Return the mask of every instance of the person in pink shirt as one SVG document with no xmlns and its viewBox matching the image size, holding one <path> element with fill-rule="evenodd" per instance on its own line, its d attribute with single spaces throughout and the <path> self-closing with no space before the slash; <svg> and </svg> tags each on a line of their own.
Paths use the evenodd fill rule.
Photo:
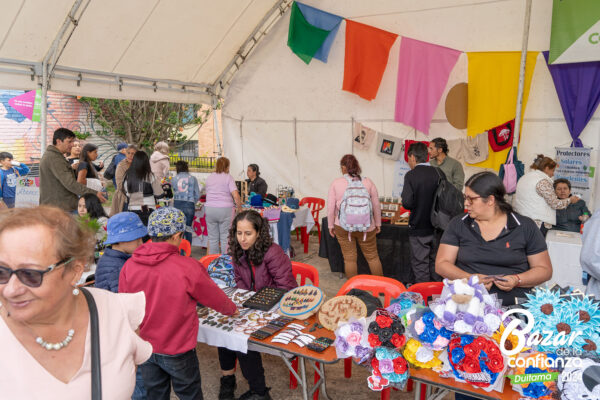
<svg viewBox="0 0 600 400">
<path fill-rule="evenodd" d="M 327 211 L 330 235 L 337 238 L 343 255 L 345 275 L 349 278 L 357 274 L 357 242 L 369 265 L 371 274 L 382 276 L 383 272 L 377 249 L 376 236 L 381 230 L 381 209 L 377 189 L 371 179 L 360 177 L 361 169 L 357 159 L 351 153 L 343 156 L 340 162 L 341 171 L 344 176 L 334 180 L 329 189 Z M 366 233 L 360 232 L 349 232 L 340 226 L 340 208 L 349 180 L 360 180 L 369 193 L 372 210 L 371 221 Z"/>
<path fill-rule="evenodd" d="M 91 315 L 86 296 L 90 295 L 97 308 L 100 355 L 101 390 L 105 399 L 130 400 L 135 386 L 136 366 L 147 360 L 152 355 L 152 346 L 137 335 L 136 330 L 144 318 L 146 301 L 144 293 L 119 294 L 96 288 L 80 289 L 76 286 L 88 262 L 92 258 L 95 240 L 92 232 L 84 228 L 71 216 L 56 207 L 43 206 L 34 208 L 16 208 L 0 214 L 0 399 L 41 399 L 72 400 L 89 399 L 92 391 L 93 354 L 92 349 Z"/>
<path fill-rule="evenodd" d="M 208 250 L 208 254 L 226 254 L 227 250 L 228 236 L 234 211 L 234 205 L 239 213 L 241 210 L 241 201 L 240 196 L 233 178 L 229 173 L 230 160 L 225 157 L 219 157 L 216 162 L 216 172 L 212 173 L 207 179 L 205 183 L 206 197 L 205 209 L 208 238 L 209 245 Z"/>
</svg>

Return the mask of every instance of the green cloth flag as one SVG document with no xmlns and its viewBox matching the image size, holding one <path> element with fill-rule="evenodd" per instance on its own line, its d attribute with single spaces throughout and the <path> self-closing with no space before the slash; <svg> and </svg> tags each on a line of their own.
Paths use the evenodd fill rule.
<svg viewBox="0 0 600 400">
<path fill-rule="evenodd" d="M 600 60 L 600 0 L 554 0 L 553 4 L 550 49 L 548 64 L 557 64 L 596 61 Z"/>
<path fill-rule="evenodd" d="M 295 2 L 292 5 L 288 36 L 288 45 L 295 54 L 307 64 L 309 64 L 314 56 L 321 47 L 331 31 L 318 28 L 308 23 L 306 19 Z"/>
</svg>

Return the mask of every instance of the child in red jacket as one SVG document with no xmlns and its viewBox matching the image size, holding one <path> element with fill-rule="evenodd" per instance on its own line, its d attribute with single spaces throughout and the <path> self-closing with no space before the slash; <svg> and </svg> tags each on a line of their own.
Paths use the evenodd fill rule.
<svg viewBox="0 0 600 400">
<path fill-rule="evenodd" d="M 195 351 L 199 326 L 196 311 L 196 304 L 201 303 L 225 315 L 234 315 L 237 311 L 236 306 L 212 280 L 204 268 L 194 259 L 180 255 L 178 248 L 185 230 L 185 216 L 179 209 L 164 207 L 155 211 L 149 216 L 148 233 L 152 240 L 139 247 L 125 264 L 120 274 L 119 283 L 119 292 L 131 293 L 143 291 L 146 296 L 146 315 L 140 327 L 140 336 L 151 343 L 153 347 L 153 353 L 150 359 L 140 366 L 144 382 L 149 398 L 169 398 L 171 383 L 175 392 L 180 399 L 203 399 L 198 359 Z"/>
</svg>

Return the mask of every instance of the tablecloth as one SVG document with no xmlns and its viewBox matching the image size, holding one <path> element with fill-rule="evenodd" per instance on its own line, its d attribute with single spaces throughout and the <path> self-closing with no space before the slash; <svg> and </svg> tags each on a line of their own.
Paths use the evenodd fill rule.
<svg viewBox="0 0 600 400">
<path fill-rule="evenodd" d="M 551 287 L 555 282 L 561 286 L 570 286 L 578 288 L 585 291 L 585 287 L 582 282 L 582 269 L 580 263 L 580 256 L 582 245 L 582 237 L 581 233 L 552 230 L 547 232 L 546 241 L 553 268 L 553 275 L 551 279 L 548 283 Z"/>
<path fill-rule="evenodd" d="M 377 246 L 380 259 L 382 263 L 384 276 L 393 278 L 398 280 L 405 284 L 410 283 L 414 283 L 414 276 L 410 264 L 410 248 L 408 236 L 408 226 L 404 225 L 382 224 L 381 231 L 377 236 Z M 319 256 L 323 258 L 328 258 L 330 266 L 331 272 L 344 272 L 344 263 L 343 258 L 339 244 L 336 238 L 331 237 L 328 231 L 328 224 L 327 217 L 323 217 L 321 225 L 322 232 L 319 252 Z M 359 247 L 357 245 L 358 255 L 358 274 L 371 274 L 368 265 Z"/>
</svg>

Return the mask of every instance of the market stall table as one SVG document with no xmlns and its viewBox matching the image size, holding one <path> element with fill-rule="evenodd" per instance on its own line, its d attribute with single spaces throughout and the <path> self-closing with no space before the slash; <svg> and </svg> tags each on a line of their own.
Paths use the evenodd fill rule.
<svg viewBox="0 0 600 400">
<path fill-rule="evenodd" d="M 569 232 L 563 231 L 551 230 L 547 232 L 546 241 L 553 268 L 553 276 L 548 283 L 549 287 L 556 283 L 562 286 L 571 286 L 585 291 L 585 287 L 582 282 L 582 269 L 580 263 L 580 256 L 582 245 L 582 234 L 575 232 Z"/>
<path fill-rule="evenodd" d="M 436 387 L 442 389 L 440 392 L 431 394 L 428 393 L 427 400 L 439 400 L 444 399 L 449 390 L 450 391 L 482 399 L 497 400 L 518 400 L 522 398 L 520 394 L 513 390 L 508 379 L 506 378 L 504 389 L 502 393 L 495 391 L 487 392 L 481 389 L 476 388 L 469 384 L 456 381 L 452 378 L 441 378 L 438 373 L 432 370 L 426 369 L 420 369 L 410 368 L 410 379 L 420 382 L 432 387 Z M 415 385 L 415 400 L 421 400 L 421 384 Z"/>
<path fill-rule="evenodd" d="M 377 236 L 377 246 L 380 259 L 382 264 L 384 276 L 396 279 L 405 284 L 414 282 L 414 276 L 410 264 L 410 248 L 408 234 L 408 225 L 382 224 L 381 231 Z M 344 262 L 340 247 L 337 239 L 331 236 L 328 231 L 328 218 L 324 217 L 321 224 L 322 234 L 319 252 L 319 256 L 323 258 L 328 258 L 331 271 L 342 273 L 344 272 Z M 368 265 L 359 247 L 358 248 L 358 274 L 369 274 L 370 272 Z"/>
</svg>

